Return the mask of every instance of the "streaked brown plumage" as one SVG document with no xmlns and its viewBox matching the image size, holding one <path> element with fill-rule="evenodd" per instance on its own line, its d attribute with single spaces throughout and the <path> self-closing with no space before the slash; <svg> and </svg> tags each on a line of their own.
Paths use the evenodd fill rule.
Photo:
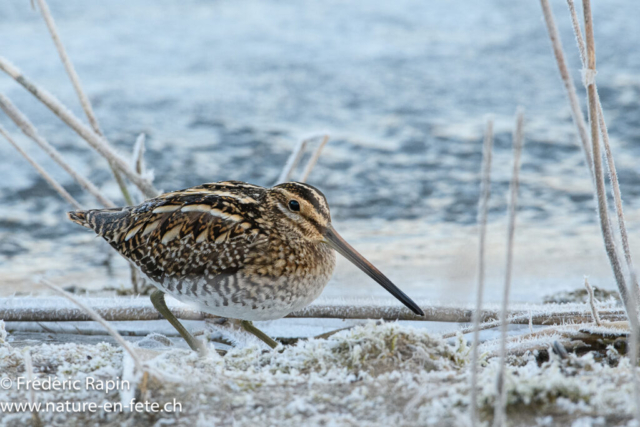
<svg viewBox="0 0 640 427">
<path fill-rule="evenodd" d="M 421 309 L 343 240 L 333 229 L 326 199 L 318 189 L 304 183 L 285 183 L 270 189 L 238 181 L 226 181 L 203 185 L 162 195 L 133 207 L 69 212 L 70 220 L 93 230 L 108 241 L 125 258 L 133 262 L 156 287 L 180 300 L 196 304 L 203 311 L 220 316 L 244 320 L 264 320 L 280 318 L 308 304 L 319 296 L 332 274 L 335 266 L 334 248 L 356 264 L 415 312 L 421 315 Z"/>
</svg>

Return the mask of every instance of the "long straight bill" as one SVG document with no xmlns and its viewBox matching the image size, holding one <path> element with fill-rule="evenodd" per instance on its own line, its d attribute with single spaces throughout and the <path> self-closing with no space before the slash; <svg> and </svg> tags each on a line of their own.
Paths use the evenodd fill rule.
<svg viewBox="0 0 640 427">
<path fill-rule="evenodd" d="M 413 312 L 418 315 L 424 316 L 422 309 L 372 264 L 360 254 L 350 245 L 329 225 L 325 233 L 325 242 L 359 268 L 383 287 Z"/>
</svg>

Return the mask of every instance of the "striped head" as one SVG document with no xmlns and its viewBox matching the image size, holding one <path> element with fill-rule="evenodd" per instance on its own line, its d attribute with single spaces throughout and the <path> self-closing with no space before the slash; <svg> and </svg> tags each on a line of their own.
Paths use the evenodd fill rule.
<svg viewBox="0 0 640 427">
<path fill-rule="evenodd" d="M 327 229 L 331 224 L 331 220 L 330 213 L 327 201 L 323 193 L 311 185 L 297 182 L 290 182 L 278 185 L 270 189 L 270 195 L 276 213 L 279 216 L 283 215 L 288 225 L 300 233 L 304 238 L 314 241 L 323 241 Z"/>
</svg>

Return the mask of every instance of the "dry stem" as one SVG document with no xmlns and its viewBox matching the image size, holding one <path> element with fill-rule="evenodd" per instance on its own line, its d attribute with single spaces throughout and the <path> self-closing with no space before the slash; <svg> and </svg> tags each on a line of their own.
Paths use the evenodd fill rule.
<svg viewBox="0 0 640 427">
<path fill-rule="evenodd" d="M 375 319 L 448 322 L 455 323 L 471 323 L 473 319 L 473 310 L 467 307 L 448 307 L 419 304 L 425 312 L 425 317 L 416 315 L 401 305 L 366 304 L 361 301 L 353 302 L 341 300 L 340 304 L 325 303 L 312 304 L 287 316 L 291 318 Z M 58 298 L 10 298 L 0 298 L 0 319 L 7 321 L 81 321 L 92 320 L 84 312 L 72 307 L 68 307 Z M 589 310 L 578 304 L 572 306 L 560 305 L 552 306 L 545 304 L 508 311 L 508 319 L 510 324 L 528 324 L 531 311 L 532 323 L 536 325 L 548 325 L 571 322 L 578 323 L 591 322 L 592 318 Z M 162 320 L 163 318 L 147 299 L 141 300 L 127 297 L 115 298 L 84 298 L 82 299 L 108 321 Z M 201 320 L 218 317 L 192 309 L 188 305 L 171 303 L 168 307 L 177 318 L 185 320 Z M 482 320 L 489 323 L 479 325 L 481 330 L 499 326 L 499 310 L 485 308 Z M 626 319 L 624 310 L 616 308 L 600 309 L 600 315 L 603 320 L 617 321 Z M 460 330 L 465 333 L 473 332 L 472 327 Z"/>
<path fill-rule="evenodd" d="M 570 104 L 573 121 L 577 128 L 586 163 L 591 175 L 592 181 L 594 174 L 592 157 L 589 138 L 585 121 L 580 106 L 576 90 L 570 73 L 568 69 L 559 34 L 548 0 L 540 0 L 544 17 L 558 67 Z"/>
<path fill-rule="evenodd" d="M 586 49 L 584 39 L 581 31 L 578 17 L 575 9 L 574 0 L 567 0 L 567 4 L 569 9 L 572 22 L 572 25 L 581 60 L 583 67 L 585 66 L 586 62 Z"/>
<path fill-rule="evenodd" d="M 632 279 L 631 290 L 631 295 L 627 294 L 628 289 L 622 272 L 618 255 L 609 220 L 600 149 L 598 138 L 599 122 L 604 123 L 603 117 L 595 84 L 596 66 L 596 58 L 591 5 L 589 0 L 583 0 L 583 9 L 587 52 L 584 72 L 589 104 L 589 116 L 593 149 L 594 167 L 596 182 L 599 217 L 606 251 L 610 261 L 623 302 L 627 311 L 631 331 L 630 348 L 630 354 L 634 387 L 635 413 L 636 421 L 640 423 L 640 385 L 637 378 L 636 366 L 637 362 L 638 322 L 638 287 L 635 282 L 635 274 L 632 269 L 628 245 L 625 251 L 629 256 L 628 265 Z M 616 199 L 616 206 L 621 227 L 620 231 L 625 233 L 623 239 L 627 236 L 624 228 L 624 217 L 622 213 L 621 200 Z M 612 157 L 609 150 L 609 164 L 612 182 L 615 177 L 615 165 L 612 165 Z M 601 129 L 604 135 L 606 128 Z"/>
<path fill-rule="evenodd" d="M 34 141 L 60 166 L 83 188 L 96 198 L 103 206 L 109 208 L 117 206 L 99 191 L 100 190 L 92 183 L 77 172 L 66 162 L 61 154 L 40 135 L 34 125 L 28 119 L 7 97 L 0 93 L 0 107 L 13 122 L 21 129 L 23 133 Z"/>
<path fill-rule="evenodd" d="M 45 0 L 37 0 L 43 17 L 66 71 L 78 96 L 82 107 L 93 130 L 99 135 L 105 137 L 100 127 L 88 97 L 82 87 L 80 80 L 61 40 L 59 35 L 49 8 Z M 133 203 L 125 182 L 116 168 L 110 162 L 110 167 L 115 178 L 119 186 L 127 205 L 132 205 Z"/>
<path fill-rule="evenodd" d="M 590 5 L 589 1 L 583 1 L 584 10 L 587 52 L 587 67 L 585 71 L 589 109 L 589 120 L 591 133 L 598 214 L 605 247 L 618 287 L 621 297 L 632 324 L 638 324 L 637 305 L 629 299 L 628 290 L 614 240 L 608 215 L 608 210 L 599 139 L 599 130 L 597 106 L 597 94 L 595 85 L 596 59 Z"/>
<path fill-rule="evenodd" d="M 34 373 L 32 359 L 28 347 L 23 354 L 25 369 L 26 376 L 29 383 L 33 383 L 34 379 Z M 34 426 L 42 426 L 42 422 L 36 409 L 32 409 L 32 418 Z M 30 387 L 29 396 L 29 401 L 33 408 L 35 406 L 36 398 L 35 389 L 34 387 Z"/>
<path fill-rule="evenodd" d="M 306 146 L 311 139 L 305 139 L 298 142 L 294 149 L 288 158 L 286 163 L 276 183 L 277 184 L 281 183 L 288 182 L 292 173 L 296 166 L 299 162 L 304 152 Z"/>
<path fill-rule="evenodd" d="M 105 138 L 97 134 L 91 129 L 83 124 L 80 120 L 57 99 L 50 93 L 32 82 L 22 74 L 20 70 L 4 58 L 0 56 L 0 69 L 13 78 L 44 104 L 62 120 L 84 139 L 99 153 L 109 162 L 119 170 L 135 185 L 141 190 L 146 197 L 155 197 L 158 192 L 149 181 L 134 171 L 125 159 L 120 156 L 109 144 Z"/>
<path fill-rule="evenodd" d="M 6 138 L 9 143 L 13 146 L 52 187 L 64 199 L 71 204 L 74 208 L 78 210 L 82 209 L 82 205 L 77 201 L 50 175 L 32 158 L 18 145 L 2 126 L 0 126 L 0 134 Z"/>
<path fill-rule="evenodd" d="M 124 349 L 131 357 L 138 372 L 143 373 L 144 372 L 143 363 L 139 356 L 124 338 L 113 328 L 109 324 L 109 323 L 94 310 L 82 302 L 78 300 L 72 295 L 59 287 L 48 281 L 43 279 L 41 283 L 63 296 L 80 308 L 93 320 L 102 325 L 109 333 Z"/>
<path fill-rule="evenodd" d="M 616 211 L 618 223 L 625 259 L 630 276 L 632 285 L 636 287 L 636 295 L 640 297 L 640 289 L 636 273 L 633 265 L 628 238 L 620 188 L 614 159 L 611 148 L 608 131 L 600 99 L 596 87 L 596 94 L 598 122 L 603 143 L 612 190 Z M 575 36 L 578 46 L 582 63 L 583 70 L 588 70 L 586 57 L 587 55 L 584 40 L 579 23 L 573 0 L 567 0 Z"/>
<path fill-rule="evenodd" d="M 588 279 L 585 275 L 585 279 L 584 284 L 586 289 L 588 293 L 590 309 L 595 323 L 599 326 L 603 325 L 602 324 L 595 304 L 595 300 L 593 288 L 591 286 L 588 281 Z"/>
<path fill-rule="evenodd" d="M 329 139 L 329 135 L 324 135 L 323 139 L 312 155 L 308 162 L 300 179 L 300 182 L 306 182 L 313 168 L 317 162 L 324 147 L 327 143 Z"/>
<path fill-rule="evenodd" d="M 473 326 L 474 331 L 472 345 L 471 368 L 470 403 L 472 427 L 478 425 L 477 396 L 477 369 L 479 338 L 480 331 L 479 327 L 482 314 L 482 305 L 484 288 L 485 270 L 485 247 L 488 204 L 490 196 L 490 178 L 493 142 L 493 119 L 489 118 L 486 124 L 483 147 L 483 157 L 481 177 L 481 191 L 478 209 L 479 242 L 478 251 L 478 278 L 476 300 L 476 308 L 474 313 Z"/>
<path fill-rule="evenodd" d="M 506 391 L 504 386 L 504 382 L 506 359 L 506 346 L 508 323 L 507 318 L 511 281 L 513 254 L 517 200 L 519 184 L 519 175 L 521 154 L 524 140 L 523 130 L 524 120 L 523 110 L 519 108 L 517 112 L 516 123 L 513 140 L 513 161 L 512 178 L 510 186 L 510 196 L 508 222 L 507 247 L 507 253 L 505 279 L 501 312 L 501 318 L 500 369 L 497 382 L 497 388 L 499 397 L 496 401 L 496 405 L 494 409 L 494 425 L 501 426 L 506 422 Z"/>
</svg>

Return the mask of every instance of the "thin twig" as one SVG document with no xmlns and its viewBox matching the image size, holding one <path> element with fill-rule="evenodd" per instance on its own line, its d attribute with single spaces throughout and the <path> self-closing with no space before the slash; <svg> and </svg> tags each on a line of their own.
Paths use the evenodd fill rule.
<svg viewBox="0 0 640 427">
<path fill-rule="evenodd" d="M 638 335 L 640 332 L 640 328 L 637 322 L 629 321 L 631 332 L 629 339 L 629 355 L 632 378 L 634 385 L 634 412 L 636 424 L 640 424 L 640 381 L 638 378 Z M 637 301 L 638 295 L 638 290 L 637 286 L 631 286 L 630 292 L 632 301 Z M 631 279 L 635 278 L 634 273 Z"/>
<path fill-rule="evenodd" d="M 28 119 L 7 97 L 0 93 L 0 107 L 13 122 L 21 129 L 23 133 L 34 141 L 60 166 L 83 188 L 92 195 L 105 207 L 111 208 L 117 206 L 99 191 L 96 186 L 77 172 L 66 162 L 61 154 L 39 134 L 36 128 Z"/>
<path fill-rule="evenodd" d="M 23 353 L 23 357 L 24 361 L 26 377 L 27 377 L 28 384 L 32 384 L 34 380 L 34 373 L 32 359 L 28 347 Z M 35 410 L 36 404 L 35 406 L 36 400 L 35 387 L 29 387 L 29 401 L 32 407 L 32 416 L 33 422 L 35 426 L 41 426 L 42 422 L 36 409 Z"/>
<path fill-rule="evenodd" d="M 589 105 L 589 120 L 591 133 L 597 201 L 598 214 L 606 252 L 610 262 L 618 287 L 621 297 L 632 324 L 638 323 L 636 304 L 629 299 L 628 290 L 614 239 L 608 214 L 608 209 L 599 139 L 599 128 L 597 108 L 597 96 L 595 84 L 596 60 L 590 5 L 589 1 L 583 1 L 584 10 L 587 53 L 587 66 L 584 73 Z"/>
<path fill-rule="evenodd" d="M 608 217 L 608 212 L 599 142 L 598 137 L 599 124 L 602 111 L 598 108 L 599 104 L 595 81 L 596 69 L 596 61 L 595 46 L 591 5 L 589 0 L 583 0 L 583 9 L 587 51 L 586 66 L 583 73 L 588 96 L 589 108 L 589 119 L 591 127 L 591 132 L 598 202 L 598 210 L 606 251 L 610 261 L 622 299 L 628 314 L 631 333 L 630 345 L 631 347 L 630 354 L 634 387 L 635 412 L 636 422 L 640 422 L 640 386 L 637 376 L 637 348 L 639 327 L 638 322 L 638 288 L 634 281 L 635 273 L 630 270 L 632 280 L 631 289 L 631 295 L 627 294 L 628 289 L 621 268 L 615 241 L 612 235 L 610 221 Z M 620 201 L 618 213 L 621 230 L 626 235 Z M 615 166 L 610 167 L 611 176 L 615 173 Z M 628 267 L 632 267 L 629 253 Z M 610 166 L 612 161 L 611 153 L 609 151 L 610 162 Z M 616 208 L 618 208 L 618 200 L 616 200 Z"/>
<path fill-rule="evenodd" d="M 547 318 L 543 320 L 543 316 L 533 316 L 532 311 L 527 314 L 517 314 L 519 315 L 510 314 L 506 321 L 510 324 L 523 324 L 526 322 L 538 324 L 546 323 Z M 466 334 L 475 332 L 476 328 L 474 325 L 443 334 L 442 337 L 446 339 L 454 337 L 459 334 Z M 503 324 L 498 318 L 478 325 L 477 327 L 478 331 L 482 331 L 499 327 Z"/>
<path fill-rule="evenodd" d="M 599 95 L 596 87 L 596 92 L 598 121 L 600 132 L 603 142 L 611 186 L 617 217 L 620 236 L 622 243 L 625 260 L 630 276 L 632 285 L 636 287 L 636 295 L 640 297 L 640 289 L 635 269 L 633 265 L 623 208 L 621 193 L 614 159 L 611 148 L 608 131 Z M 575 36 L 580 53 L 583 70 L 587 70 L 585 42 L 581 31 L 573 0 L 567 0 Z M 638 305 L 640 301 L 633 299 Z"/>
<path fill-rule="evenodd" d="M 513 139 L 513 162 L 512 177 L 510 187 L 510 198 L 508 212 L 507 251 L 505 280 L 503 294 L 501 313 L 501 317 L 500 369 L 497 381 L 497 386 L 498 396 L 494 410 L 494 425 L 499 427 L 504 425 L 506 421 L 506 390 L 504 383 L 506 360 L 506 344 L 508 328 L 508 323 L 507 319 L 512 270 L 513 256 L 513 250 L 519 181 L 520 162 L 524 138 L 523 128 L 524 124 L 524 113 L 520 107 L 516 114 L 516 124 Z"/>
<path fill-rule="evenodd" d="M 574 0 L 567 0 L 567 4 L 569 9 L 572 22 L 572 25 L 581 60 L 584 68 L 586 61 L 586 49 L 584 39 L 582 35 L 581 29 L 578 17 L 575 9 Z"/>
<path fill-rule="evenodd" d="M 45 0 L 37 0 L 40 10 L 55 46 L 58 52 L 62 62 L 69 77 L 83 109 L 91 126 L 99 135 L 103 135 L 89 100 L 83 89 L 78 75 L 67 53 L 61 40 L 49 8 Z"/>
<path fill-rule="evenodd" d="M 329 139 L 329 135 L 325 135 L 319 145 L 313 153 L 307 164 L 301 177 L 299 182 L 306 182 L 313 168 L 317 162 L 324 147 L 327 143 Z"/>
<path fill-rule="evenodd" d="M 82 108 L 86 115 L 90 125 L 96 134 L 105 137 L 100 127 L 88 97 L 83 89 L 78 75 L 65 49 L 58 32 L 49 8 L 45 0 L 37 0 L 43 17 L 52 39 L 67 73 L 81 104 Z M 117 169 L 110 163 L 110 167 L 127 205 L 134 205 L 131 197 L 124 181 Z"/>
<path fill-rule="evenodd" d="M 584 284 L 588 294 L 589 300 L 589 304 L 594 321 L 594 322 L 599 326 L 603 325 L 599 316 L 598 311 L 596 307 L 595 302 L 594 292 L 592 287 L 589 282 L 587 277 L 585 276 L 584 280 Z"/>
<path fill-rule="evenodd" d="M 144 372 L 143 363 L 138 355 L 126 340 L 113 328 L 109 324 L 109 323 L 94 310 L 82 302 L 77 299 L 72 295 L 50 282 L 42 278 L 41 283 L 63 296 L 80 308 L 95 321 L 104 327 L 109 333 L 124 349 L 131 357 L 137 370 L 140 373 Z"/>
<path fill-rule="evenodd" d="M 285 165 L 276 183 L 276 184 L 288 182 L 293 171 L 299 162 L 302 156 L 307 145 L 311 139 L 305 139 L 298 142 L 294 149 L 289 156 Z"/>
<path fill-rule="evenodd" d="M 23 75 L 21 71 L 4 58 L 0 56 L 0 69 L 13 78 L 44 104 L 62 120 L 91 145 L 94 149 L 119 170 L 148 197 L 154 197 L 158 195 L 158 192 L 149 181 L 135 172 L 124 158 L 117 153 L 109 144 L 105 138 L 97 134 L 90 128 L 85 125 L 53 95 L 44 89 L 36 85 Z"/>
<path fill-rule="evenodd" d="M 478 209 L 479 242 L 478 249 L 478 269 L 476 301 L 476 307 L 473 320 L 474 326 L 474 330 L 472 343 L 471 370 L 470 398 L 471 420 L 472 426 L 478 425 L 477 392 L 477 373 L 478 351 L 480 330 L 479 328 L 482 311 L 485 273 L 485 251 L 486 229 L 488 206 L 490 195 L 490 181 L 493 140 L 493 118 L 488 118 L 486 125 L 483 146 L 483 158 L 481 176 L 481 188 Z"/>
<path fill-rule="evenodd" d="M 80 210 L 84 207 L 77 201 L 50 175 L 31 157 L 18 145 L 2 126 L 0 126 L 0 134 L 5 137 L 10 144 L 15 148 L 48 183 L 59 195 L 73 206 L 76 210 Z"/>
<path fill-rule="evenodd" d="M 568 69 L 559 34 L 548 0 L 540 0 L 545 21 L 558 67 L 568 98 L 571 109 L 572 118 L 577 129 L 586 163 L 593 181 L 594 174 L 592 156 L 587 128 L 580 106 L 576 90 L 570 73 Z"/>
<path fill-rule="evenodd" d="M 142 132 L 136 139 L 133 150 L 132 165 L 135 171 L 142 176 L 144 176 L 146 172 L 146 169 L 144 161 L 144 154 L 146 150 L 145 143 L 146 139 L 146 135 Z"/>
<path fill-rule="evenodd" d="M 612 152 L 607 128 L 603 113 L 601 102 L 596 89 L 597 105 L 599 126 L 603 142 L 610 180 L 612 188 L 613 198 L 617 216 L 619 231 L 626 263 L 630 276 L 631 282 L 631 286 L 635 288 L 636 295 L 640 295 L 638 281 L 632 259 L 623 208 L 622 199 L 614 158 Z M 637 306 L 640 302 L 636 298 L 631 300 L 636 302 Z"/>
</svg>

